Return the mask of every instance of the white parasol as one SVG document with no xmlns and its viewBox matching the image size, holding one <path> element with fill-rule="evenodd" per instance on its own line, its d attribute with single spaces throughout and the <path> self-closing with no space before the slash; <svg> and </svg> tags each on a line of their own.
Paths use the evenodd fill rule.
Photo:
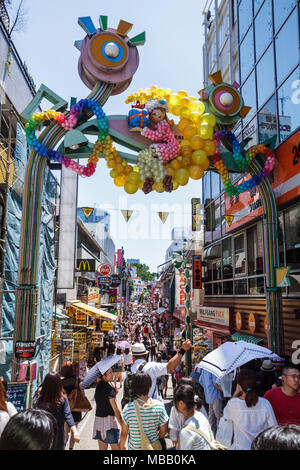
<svg viewBox="0 0 300 470">
<path fill-rule="evenodd" d="M 122 359 L 123 357 L 119 355 L 112 355 L 114 356 L 109 356 L 103 359 L 97 363 L 97 366 L 99 370 L 99 372 L 103 375 L 112 367 Z"/>
</svg>

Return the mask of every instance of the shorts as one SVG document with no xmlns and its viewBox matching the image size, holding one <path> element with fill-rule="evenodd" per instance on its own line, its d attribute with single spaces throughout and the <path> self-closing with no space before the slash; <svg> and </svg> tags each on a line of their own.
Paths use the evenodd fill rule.
<svg viewBox="0 0 300 470">
<path fill-rule="evenodd" d="M 102 441 L 103 442 L 109 444 L 118 444 L 119 442 L 119 437 L 120 433 L 119 429 L 111 429 L 106 431 L 106 438 L 104 441 L 102 438 L 100 430 L 99 432 L 98 430 L 96 434 L 93 438 L 93 439 Z"/>
</svg>

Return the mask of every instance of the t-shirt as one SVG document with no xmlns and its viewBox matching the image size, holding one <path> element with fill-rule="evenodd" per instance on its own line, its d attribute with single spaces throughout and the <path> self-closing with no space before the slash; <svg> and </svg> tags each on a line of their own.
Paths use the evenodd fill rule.
<svg viewBox="0 0 300 470">
<path fill-rule="evenodd" d="M 159 427 L 167 423 L 168 419 L 168 416 L 165 409 L 164 404 L 157 400 L 150 399 L 147 403 L 142 406 L 138 402 L 141 418 L 143 430 L 151 442 L 154 442 L 158 440 Z M 129 428 L 128 450 L 141 450 L 140 430 L 135 410 L 134 402 L 129 402 L 124 408 L 122 415 L 125 423 Z"/>
<path fill-rule="evenodd" d="M 267 391 L 264 396 L 271 404 L 275 414 L 277 420 L 279 425 L 287 425 L 291 424 L 300 425 L 300 393 L 292 397 L 287 395 L 283 392 L 281 387 L 277 387 Z"/>
<path fill-rule="evenodd" d="M 190 425 L 202 431 L 206 436 L 209 442 L 211 433 L 209 423 L 207 419 L 201 412 L 197 411 L 192 417 L 185 421 L 184 426 L 180 432 L 179 437 L 179 450 L 211 450 L 211 449 L 208 443 L 202 436 L 191 429 L 188 429 L 187 426 Z"/>
<path fill-rule="evenodd" d="M 141 371 L 150 375 L 152 381 L 152 385 L 150 390 L 148 396 L 155 399 L 160 399 L 157 388 L 157 378 L 164 375 L 168 375 L 167 367 L 167 363 L 150 362 L 146 362 L 143 360 L 140 359 L 136 360 L 131 368 L 131 373 L 136 373 L 139 367 L 142 363 L 146 363 Z M 124 375 L 124 381 L 125 381 L 127 374 Z"/>
<path fill-rule="evenodd" d="M 110 403 L 109 400 L 116 397 L 116 392 L 114 388 L 108 383 L 101 380 L 97 386 L 95 391 L 96 411 L 96 417 L 102 417 L 113 416 L 115 415 Z"/>
</svg>

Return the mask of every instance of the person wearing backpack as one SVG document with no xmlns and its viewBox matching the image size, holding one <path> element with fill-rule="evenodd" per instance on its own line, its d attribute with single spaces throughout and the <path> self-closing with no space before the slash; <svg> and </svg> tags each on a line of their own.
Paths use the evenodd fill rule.
<svg viewBox="0 0 300 470">
<path fill-rule="evenodd" d="M 142 343 L 135 343 L 132 347 L 133 364 L 130 372 L 125 373 L 124 382 L 124 392 L 121 404 L 123 409 L 126 404 L 137 398 L 132 391 L 131 383 L 132 379 L 131 375 L 139 371 L 142 371 L 150 375 L 152 381 L 152 385 L 149 393 L 149 397 L 162 401 L 157 389 L 157 378 L 161 376 L 166 376 L 174 370 L 181 361 L 185 353 L 191 348 L 191 343 L 189 339 L 183 343 L 181 348 L 167 363 L 147 362 L 149 353 Z"/>
</svg>

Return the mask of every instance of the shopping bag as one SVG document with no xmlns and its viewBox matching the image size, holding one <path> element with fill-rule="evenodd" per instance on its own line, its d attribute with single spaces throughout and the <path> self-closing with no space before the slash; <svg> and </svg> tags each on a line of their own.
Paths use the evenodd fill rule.
<svg viewBox="0 0 300 470">
<path fill-rule="evenodd" d="M 77 382 L 75 387 L 72 391 L 68 397 L 69 405 L 72 413 L 73 412 L 87 412 L 91 410 L 92 410 L 92 405 L 79 387 L 78 382 Z"/>
<path fill-rule="evenodd" d="M 217 430 L 216 436 L 216 440 L 229 449 L 231 445 L 233 440 L 233 422 L 223 417 L 221 417 Z"/>
</svg>

